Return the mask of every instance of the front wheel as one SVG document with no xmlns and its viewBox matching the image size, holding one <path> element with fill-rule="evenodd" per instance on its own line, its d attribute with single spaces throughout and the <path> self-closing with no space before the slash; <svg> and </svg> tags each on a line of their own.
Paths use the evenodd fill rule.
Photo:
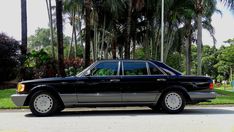
<svg viewBox="0 0 234 132">
<path fill-rule="evenodd" d="M 178 113 L 182 111 L 183 111 L 184 108 L 186 103 L 185 99 L 182 93 L 178 91 L 170 91 L 166 93 L 163 96 L 161 104 L 163 111 L 167 112 L 168 113 Z"/>
<path fill-rule="evenodd" d="M 58 103 L 59 105 L 58 101 L 53 94 L 50 93 L 45 91 L 39 91 L 34 94 L 33 94 L 31 99 L 30 102 L 29 106 L 32 113 L 37 116 L 48 116 L 53 114 L 58 108 Z"/>
</svg>

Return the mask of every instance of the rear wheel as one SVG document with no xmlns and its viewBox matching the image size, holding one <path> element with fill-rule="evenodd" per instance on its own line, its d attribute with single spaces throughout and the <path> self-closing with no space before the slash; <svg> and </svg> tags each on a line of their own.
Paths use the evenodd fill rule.
<svg viewBox="0 0 234 132">
<path fill-rule="evenodd" d="M 161 104 L 163 111 L 167 112 L 168 113 L 178 113 L 182 111 L 183 111 L 184 108 L 186 103 L 185 99 L 182 93 L 178 91 L 170 91 L 166 93 L 165 93 L 162 98 L 161 103 Z"/>
<path fill-rule="evenodd" d="M 46 91 L 39 91 L 34 94 L 33 94 L 29 104 L 30 109 L 33 114 L 37 116 L 47 116 L 51 115 L 55 112 L 57 111 L 59 104 L 58 99 L 56 99 L 54 95 Z"/>
</svg>

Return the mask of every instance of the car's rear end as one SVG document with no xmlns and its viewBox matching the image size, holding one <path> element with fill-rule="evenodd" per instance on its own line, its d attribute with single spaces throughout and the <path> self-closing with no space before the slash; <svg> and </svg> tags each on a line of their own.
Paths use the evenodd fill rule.
<svg viewBox="0 0 234 132">
<path fill-rule="evenodd" d="M 180 83 L 184 85 L 185 85 L 186 89 L 188 90 L 188 94 L 191 100 L 191 104 L 192 103 L 206 102 L 216 98 L 216 94 L 214 90 L 214 85 L 212 79 L 208 77 L 198 76 L 181 76 L 179 80 Z"/>
</svg>

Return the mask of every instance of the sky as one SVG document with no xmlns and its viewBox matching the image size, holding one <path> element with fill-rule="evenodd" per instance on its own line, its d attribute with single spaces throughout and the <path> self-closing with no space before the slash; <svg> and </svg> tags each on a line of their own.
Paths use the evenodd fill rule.
<svg viewBox="0 0 234 132">
<path fill-rule="evenodd" d="M 0 5 L 0 17 L 1 15 L 0 24 L 0 32 L 3 32 L 12 37 L 18 40 L 22 39 L 21 38 L 21 31 L 20 4 L 20 0 L 4 0 L 4 2 L 2 1 Z M 215 13 L 212 17 L 212 25 L 214 26 L 215 30 L 215 36 L 217 40 L 217 42 L 216 47 L 220 47 L 222 45 L 228 45 L 222 41 L 224 41 L 234 37 L 234 13 L 232 13 L 225 7 L 220 3 L 217 3 L 217 8 L 222 11 L 223 14 L 221 16 L 219 13 Z M 48 27 L 48 19 L 45 0 L 27 0 L 28 20 L 28 36 L 34 34 L 36 29 L 39 27 Z M 206 30 L 203 30 L 203 44 L 213 45 L 213 43 L 212 39 L 209 34 Z M 64 32 L 65 34 L 69 35 L 71 30 L 70 31 L 69 27 L 65 27 Z"/>
</svg>

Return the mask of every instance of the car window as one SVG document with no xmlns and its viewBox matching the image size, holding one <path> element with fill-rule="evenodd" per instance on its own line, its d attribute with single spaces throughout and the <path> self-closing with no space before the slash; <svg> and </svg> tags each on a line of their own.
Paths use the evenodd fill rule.
<svg viewBox="0 0 234 132">
<path fill-rule="evenodd" d="M 94 67 L 91 71 L 91 75 L 94 76 L 108 76 L 117 75 L 118 69 L 118 62 L 102 62 L 100 63 Z"/>
<path fill-rule="evenodd" d="M 148 75 L 147 70 L 146 63 L 144 62 L 123 62 L 124 71 L 124 75 Z"/>
<path fill-rule="evenodd" d="M 151 75 L 163 75 L 163 74 L 157 67 L 150 63 L 147 64 L 149 64 L 149 68 Z"/>
</svg>

